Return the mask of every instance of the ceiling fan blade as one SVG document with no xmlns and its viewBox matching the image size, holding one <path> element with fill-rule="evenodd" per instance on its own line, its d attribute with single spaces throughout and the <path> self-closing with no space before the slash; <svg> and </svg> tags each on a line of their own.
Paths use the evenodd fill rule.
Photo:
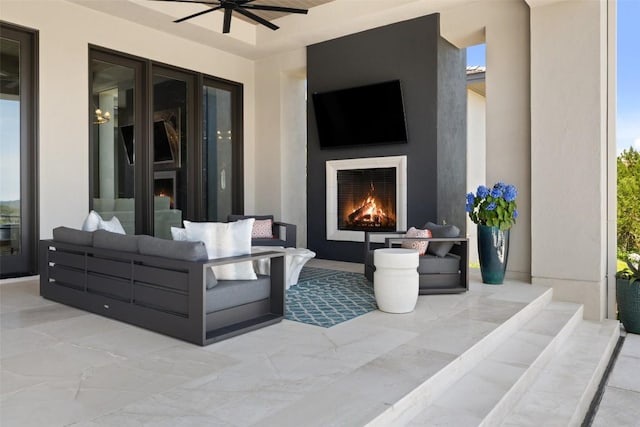
<svg viewBox="0 0 640 427">
<path fill-rule="evenodd" d="M 269 28 L 273 30 L 277 30 L 279 27 L 276 25 L 263 18 L 248 11 L 243 9 L 244 5 L 243 7 L 238 7 L 235 11 Z"/>
<path fill-rule="evenodd" d="M 175 23 L 179 23 L 192 18 L 208 13 L 218 10 L 222 8 L 222 6 L 219 6 L 212 8 L 199 12 L 193 14 L 173 21 Z"/>
<path fill-rule="evenodd" d="M 240 6 L 243 7 L 241 8 L 256 10 L 270 11 L 279 12 L 292 13 L 307 14 L 309 10 L 294 8 L 277 6 L 261 5 L 253 5 L 248 4 Z"/>
<path fill-rule="evenodd" d="M 230 31 L 232 12 L 233 10 L 230 8 L 226 8 L 224 12 L 223 33 L 229 33 Z"/>
</svg>

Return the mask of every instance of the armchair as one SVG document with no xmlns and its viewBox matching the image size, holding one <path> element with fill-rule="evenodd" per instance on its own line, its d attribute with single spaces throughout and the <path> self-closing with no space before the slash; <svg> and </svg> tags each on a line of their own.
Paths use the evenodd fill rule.
<svg viewBox="0 0 640 427">
<path fill-rule="evenodd" d="M 404 241 L 428 241 L 430 245 L 441 245 L 454 244 L 442 257 L 428 252 L 419 257 L 418 273 L 419 277 L 419 294 L 439 294 L 460 293 L 468 291 L 468 239 L 460 237 L 433 237 L 429 238 L 419 237 L 404 237 L 405 232 L 381 233 L 386 236 L 384 245 L 370 241 L 374 232 L 365 232 L 364 253 L 364 273 L 367 278 L 372 281 L 375 268 L 373 261 L 373 250 L 382 247 L 397 247 Z"/>
<path fill-rule="evenodd" d="M 273 215 L 233 215 L 228 215 L 227 221 L 231 222 L 250 218 L 254 218 L 257 220 L 272 220 L 272 237 L 256 238 L 252 238 L 251 246 L 271 246 L 296 247 L 296 225 L 282 222 L 274 221 Z"/>
</svg>

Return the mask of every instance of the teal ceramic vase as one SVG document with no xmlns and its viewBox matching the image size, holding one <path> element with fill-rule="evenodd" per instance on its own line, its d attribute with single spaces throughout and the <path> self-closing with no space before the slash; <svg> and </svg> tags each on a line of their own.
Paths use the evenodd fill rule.
<svg viewBox="0 0 640 427">
<path fill-rule="evenodd" d="M 616 278 L 616 287 L 618 314 L 620 322 L 624 325 L 626 331 L 630 333 L 640 334 L 640 281 L 637 281 L 630 285 L 630 279 Z"/>
<path fill-rule="evenodd" d="M 509 249 L 509 242 L 510 230 L 501 230 L 497 227 L 478 224 L 477 236 L 478 246 L 478 253 L 482 279 L 483 283 L 490 284 L 503 284 L 508 259 Z"/>
</svg>

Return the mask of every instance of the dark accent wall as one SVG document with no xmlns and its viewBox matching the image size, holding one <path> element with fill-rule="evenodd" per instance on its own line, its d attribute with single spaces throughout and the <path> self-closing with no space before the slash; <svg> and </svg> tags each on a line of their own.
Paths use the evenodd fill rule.
<svg viewBox="0 0 640 427">
<path fill-rule="evenodd" d="M 466 97 L 465 54 L 442 39 L 439 33 L 439 14 L 433 14 L 309 46 L 307 50 L 308 120 L 307 175 L 308 248 L 316 252 L 318 258 L 357 262 L 362 262 L 363 242 L 327 241 L 326 236 L 326 208 L 325 163 L 329 160 L 370 157 L 407 155 L 407 175 L 408 225 L 418 227 L 429 221 L 446 219 L 447 223 L 455 223 L 464 231 L 464 217 L 459 218 L 456 204 L 460 204 L 464 214 L 464 197 L 466 190 Z M 397 79 L 401 81 L 408 132 L 408 144 L 379 145 L 320 149 L 311 95 L 315 92 L 322 92 L 382 82 Z"/>
</svg>

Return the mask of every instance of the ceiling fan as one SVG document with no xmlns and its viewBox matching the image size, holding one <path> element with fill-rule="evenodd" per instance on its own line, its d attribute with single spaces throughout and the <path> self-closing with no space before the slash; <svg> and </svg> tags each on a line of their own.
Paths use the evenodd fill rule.
<svg viewBox="0 0 640 427">
<path fill-rule="evenodd" d="M 153 0 L 156 1 L 166 1 L 188 3 L 195 3 L 213 6 L 204 10 L 173 21 L 179 23 L 198 16 L 222 9 L 224 10 L 223 33 L 230 33 L 231 17 L 234 11 L 267 27 L 276 31 L 279 27 L 267 20 L 251 12 L 251 10 L 258 11 L 268 11 L 290 13 L 307 14 L 308 10 L 288 7 L 254 4 L 250 4 L 253 0 L 222 0 L 214 1 L 180 0 Z"/>
</svg>

